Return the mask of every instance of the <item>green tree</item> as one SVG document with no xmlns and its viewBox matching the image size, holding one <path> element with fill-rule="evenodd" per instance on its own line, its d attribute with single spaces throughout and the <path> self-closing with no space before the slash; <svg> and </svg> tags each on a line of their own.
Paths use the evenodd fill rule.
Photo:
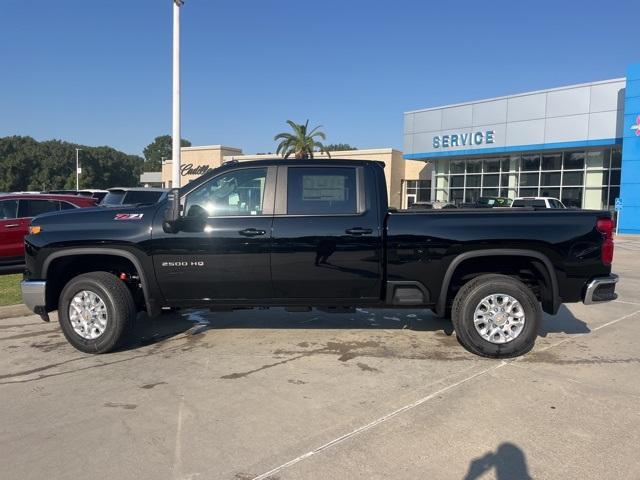
<svg viewBox="0 0 640 480">
<path fill-rule="evenodd" d="M 322 126 L 318 126 L 309 131 L 308 126 L 308 119 L 305 124 L 298 124 L 288 119 L 287 121 L 294 133 L 285 132 L 277 134 L 274 138 L 275 141 L 281 140 L 277 147 L 276 153 L 281 154 L 286 158 L 292 155 L 297 159 L 312 159 L 315 151 L 325 152 L 330 158 L 330 153 L 320 141 L 315 138 L 325 139 L 326 137 L 324 133 L 318 130 Z"/>
<path fill-rule="evenodd" d="M 139 176 L 142 171 L 143 163 L 142 157 L 127 154 L 106 146 L 92 147 L 55 140 L 39 142 L 30 137 L 22 136 L 0 137 L 0 191 L 45 190 L 75 188 L 75 149 L 80 147 L 80 165 L 82 169 L 80 188 L 107 188 L 117 186 L 139 186 Z"/>
<path fill-rule="evenodd" d="M 144 170 L 148 172 L 151 171 L 160 171 L 162 167 L 162 159 L 172 159 L 172 135 L 163 135 L 155 138 L 153 142 L 148 145 L 143 151 L 145 159 Z M 185 139 L 181 139 L 181 147 L 188 147 L 192 145 L 190 141 Z"/>
<path fill-rule="evenodd" d="M 329 151 L 342 151 L 353 150 L 357 150 L 357 147 L 352 147 L 351 145 L 344 143 L 339 143 L 335 144 L 330 144 L 325 146 L 326 150 Z"/>
</svg>

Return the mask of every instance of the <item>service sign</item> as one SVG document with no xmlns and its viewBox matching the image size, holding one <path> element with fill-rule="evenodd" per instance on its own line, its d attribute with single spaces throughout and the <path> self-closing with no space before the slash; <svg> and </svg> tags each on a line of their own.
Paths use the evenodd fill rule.
<svg viewBox="0 0 640 480">
<path fill-rule="evenodd" d="M 437 135 L 433 137 L 432 144 L 434 149 L 442 149 L 455 147 L 472 146 L 476 146 L 495 143 L 495 130 L 487 130 L 481 131 L 479 130 L 474 132 L 456 133 Z"/>
</svg>

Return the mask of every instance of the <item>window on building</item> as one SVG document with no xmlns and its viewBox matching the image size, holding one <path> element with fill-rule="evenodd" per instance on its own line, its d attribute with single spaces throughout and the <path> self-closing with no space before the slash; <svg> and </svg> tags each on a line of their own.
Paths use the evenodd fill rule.
<svg viewBox="0 0 640 480">
<path fill-rule="evenodd" d="M 520 188 L 519 192 L 519 196 L 522 197 L 534 197 L 538 196 L 538 189 L 536 188 Z"/>
<path fill-rule="evenodd" d="M 466 186 L 467 188 L 471 188 L 480 187 L 481 185 L 481 175 L 467 175 L 466 180 Z"/>
<path fill-rule="evenodd" d="M 415 201 L 422 202 L 427 202 L 431 201 L 431 180 L 406 180 L 406 195 L 410 198 L 415 198 Z"/>
<path fill-rule="evenodd" d="M 465 161 L 463 160 L 452 160 L 450 163 L 450 173 L 454 174 L 461 173 L 465 173 Z"/>
<path fill-rule="evenodd" d="M 539 183 L 539 173 L 524 173 L 520 175 L 520 186 L 523 187 L 530 187 L 537 186 Z"/>
<path fill-rule="evenodd" d="M 583 184 L 583 172 L 579 171 L 575 172 L 564 172 L 562 180 L 562 186 L 575 186 Z"/>
<path fill-rule="evenodd" d="M 582 202 L 583 188 L 578 188 L 573 187 L 569 188 L 562 188 L 561 199 L 565 206 L 572 208 L 582 208 Z"/>
<path fill-rule="evenodd" d="M 444 160 L 445 167 L 437 166 L 437 192 L 436 197 L 440 200 L 461 203 L 475 194 L 465 192 L 480 187 L 480 196 L 496 196 L 498 191 L 501 196 L 512 198 L 519 196 L 547 196 L 561 199 L 566 198 L 568 206 L 597 209 L 602 208 L 611 208 L 619 192 L 620 178 L 621 151 L 619 146 L 608 148 L 596 148 L 589 150 L 533 152 L 493 158 L 477 158 Z M 482 171 L 477 170 L 481 163 Z M 453 189 L 461 190 L 454 193 Z"/>
<path fill-rule="evenodd" d="M 562 153 L 555 153 L 553 154 L 547 154 L 542 156 L 542 170 L 561 170 L 562 166 Z"/>
<path fill-rule="evenodd" d="M 481 173 L 482 171 L 482 160 L 478 159 L 480 160 L 469 160 L 467 161 L 466 170 L 467 173 Z"/>
<path fill-rule="evenodd" d="M 621 175 L 621 170 L 611 170 L 610 175 L 610 184 L 613 185 L 620 185 Z"/>
<path fill-rule="evenodd" d="M 466 189 L 465 192 L 465 203 L 476 203 L 478 200 L 480 196 L 480 189 L 478 188 L 472 188 L 470 189 Z"/>
<path fill-rule="evenodd" d="M 612 151 L 610 168 L 611 167 L 613 169 L 617 168 L 621 168 L 621 163 L 622 155 L 621 150 L 618 148 Z"/>
<path fill-rule="evenodd" d="M 453 203 L 458 204 L 463 202 L 464 194 L 464 190 L 462 189 L 451 189 L 450 192 L 450 199 L 449 201 Z"/>
<path fill-rule="evenodd" d="M 564 170 L 576 169 L 580 169 L 580 170 L 584 169 L 585 159 L 585 152 L 565 152 L 564 157 Z"/>
<path fill-rule="evenodd" d="M 499 187 L 500 175 L 496 174 L 492 174 L 490 175 L 484 175 L 483 178 L 483 187 Z M 485 193 L 485 195 L 489 195 L 487 194 Z"/>
<path fill-rule="evenodd" d="M 560 198 L 560 188 L 558 188 L 540 187 L 540 196 L 546 197 L 559 198 Z"/>
<path fill-rule="evenodd" d="M 455 175 L 457 176 L 452 176 L 451 179 L 450 184 L 452 188 L 457 188 L 464 187 L 464 176 L 460 175 Z"/>
<path fill-rule="evenodd" d="M 484 162 L 484 172 L 491 173 L 495 173 L 500 171 L 500 160 L 496 158 L 497 159 L 486 159 Z"/>
<path fill-rule="evenodd" d="M 533 155 L 522 155 L 521 160 L 521 171 L 538 171 L 540 167 L 540 155 L 535 154 Z"/>
<path fill-rule="evenodd" d="M 540 184 L 543 186 L 559 186 L 561 183 L 561 172 L 543 172 L 541 175 L 541 179 Z"/>
</svg>

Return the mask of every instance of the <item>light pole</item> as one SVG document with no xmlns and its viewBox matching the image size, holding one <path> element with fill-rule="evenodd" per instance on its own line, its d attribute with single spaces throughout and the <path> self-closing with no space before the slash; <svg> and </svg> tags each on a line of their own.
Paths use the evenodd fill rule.
<svg viewBox="0 0 640 480">
<path fill-rule="evenodd" d="M 180 111 L 180 9 L 184 2 L 183 0 L 173 0 L 173 118 L 172 141 L 172 188 L 180 188 L 180 177 L 181 155 L 180 148 L 181 144 Z"/>
<path fill-rule="evenodd" d="M 80 173 L 79 160 L 79 151 L 83 150 L 79 148 L 76 148 L 76 190 L 79 190 L 79 177 Z"/>
</svg>

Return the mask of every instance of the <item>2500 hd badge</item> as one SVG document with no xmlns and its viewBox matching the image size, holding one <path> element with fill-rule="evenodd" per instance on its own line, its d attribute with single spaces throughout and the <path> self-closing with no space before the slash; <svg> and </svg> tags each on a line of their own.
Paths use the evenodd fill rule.
<svg viewBox="0 0 640 480">
<path fill-rule="evenodd" d="M 174 262 L 166 261 L 161 263 L 162 268 L 163 267 L 186 267 L 190 266 L 197 267 L 203 267 L 204 265 L 204 261 L 178 261 Z"/>
</svg>

